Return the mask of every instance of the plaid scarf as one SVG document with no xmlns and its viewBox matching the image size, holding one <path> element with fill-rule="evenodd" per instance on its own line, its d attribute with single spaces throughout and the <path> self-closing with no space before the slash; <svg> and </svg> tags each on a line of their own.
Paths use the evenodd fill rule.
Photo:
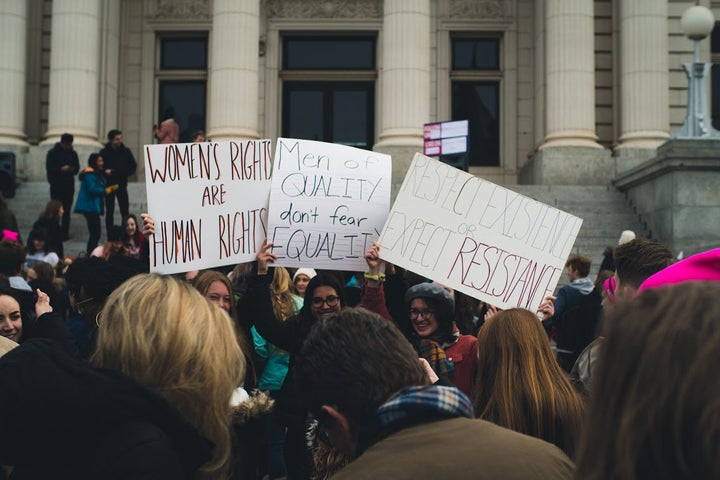
<svg viewBox="0 0 720 480">
<path fill-rule="evenodd" d="M 371 428 L 362 433 L 358 443 L 358 455 L 362 454 L 371 444 L 394 432 L 411 425 L 443 419 L 458 418 L 456 417 L 474 418 L 473 407 L 466 395 L 456 388 L 438 385 L 408 387 L 400 391 L 377 409 L 374 424 Z"/>
<path fill-rule="evenodd" d="M 447 357 L 445 351 L 436 341 L 427 339 L 421 339 L 417 348 L 418 355 L 428 361 L 431 367 L 440 378 L 450 380 L 454 369 L 454 364 Z"/>
</svg>

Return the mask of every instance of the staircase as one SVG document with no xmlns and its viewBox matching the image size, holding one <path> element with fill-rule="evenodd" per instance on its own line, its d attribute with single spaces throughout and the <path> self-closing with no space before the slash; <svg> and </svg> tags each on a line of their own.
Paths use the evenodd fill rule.
<svg viewBox="0 0 720 480">
<path fill-rule="evenodd" d="M 49 194 L 49 185 L 45 182 L 23 182 L 17 188 L 15 197 L 7 200 L 10 208 L 16 216 L 23 241 L 27 240 L 33 224 L 44 210 L 47 203 L 50 199 Z M 88 236 L 87 224 L 83 215 L 71 213 L 70 239 L 64 243 L 65 255 L 78 256 L 81 252 L 85 252 Z M 145 183 L 130 183 L 128 187 L 130 212 L 139 217 L 139 214 L 147 211 Z M 116 202 L 114 224 L 121 224 L 121 216 Z M 101 232 L 101 243 L 106 237 L 105 223 L 103 217 Z M 76 196 L 80 185 L 76 184 L 75 190 Z"/>
<path fill-rule="evenodd" d="M 539 185 L 512 185 L 506 187 L 519 193 L 572 214 L 584 220 L 571 253 L 586 256 L 592 260 L 591 277 L 596 275 L 603 258 L 602 254 L 607 246 L 616 247 L 621 231 L 632 230 L 639 236 L 648 237 L 649 233 L 626 199 L 624 195 L 612 186 L 561 186 Z M 567 276 L 563 275 L 560 281 L 560 286 L 567 282 Z"/>
</svg>

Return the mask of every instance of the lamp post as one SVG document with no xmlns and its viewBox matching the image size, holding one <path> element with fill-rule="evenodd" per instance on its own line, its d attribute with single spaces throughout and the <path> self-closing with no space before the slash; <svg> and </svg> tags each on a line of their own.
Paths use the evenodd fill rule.
<svg viewBox="0 0 720 480">
<path fill-rule="evenodd" d="M 683 126 L 672 134 L 672 138 L 701 138 L 720 137 L 720 131 L 713 129 L 708 107 L 706 81 L 707 75 L 711 67 L 710 63 L 701 62 L 699 52 L 700 42 L 710 34 L 714 26 L 714 18 L 712 13 L 707 7 L 696 5 L 686 10 L 681 19 L 681 27 L 685 35 L 694 42 L 693 62 L 682 64 L 689 81 L 687 112 Z"/>
</svg>

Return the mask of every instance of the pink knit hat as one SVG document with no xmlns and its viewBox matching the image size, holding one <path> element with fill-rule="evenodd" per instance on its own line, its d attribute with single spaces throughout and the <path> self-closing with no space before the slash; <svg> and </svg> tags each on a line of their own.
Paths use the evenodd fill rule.
<svg viewBox="0 0 720 480">
<path fill-rule="evenodd" d="M 638 293 L 646 289 L 672 285 L 685 282 L 700 281 L 720 281 L 720 248 L 711 250 L 694 255 L 667 267 L 651 276 L 642 283 L 638 290 Z"/>
</svg>

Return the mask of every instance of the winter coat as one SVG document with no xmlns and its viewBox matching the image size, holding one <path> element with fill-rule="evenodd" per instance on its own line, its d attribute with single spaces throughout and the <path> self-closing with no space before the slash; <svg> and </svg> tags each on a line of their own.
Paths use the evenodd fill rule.
<svg viewBox="0 0 720 480">
<path fill-rule="evenodd" d="M 478 351 L 477 338 L 470 335 L 460 335 L 454 344 L 445 348 L 445 352 L 448 359 L 452 361 L 454 368 L 452 376 L 453 383 L 472 400 L 473 392 L 477 371 Z"/>
<path fill-rule="evenodd" d="M 248 280 L 248 289 L 239 306 L 238 310 L 254 321 L 258 333 L 269 342 L 290 354 L 288 373 L 283 383 L 276 411 L 283 423 L 287 426 L 303 429 L 307 412 L 300 400 L 296 385 L 292 379 L 293 375 L 292 369 L 297 355 L 300 351 L 311 326 L 311 320 L 302 318 L 300 314 L 291 317 L 284 321 L 276 319 L 273 311 L 269 288 L 272 275 L 251 275 Z"/>
<path fill-rule="evenodd" d="M 5 206 L 0 207 L 0 237 L 2 237 L 1 230 L 8 230 L 14 232 L 19 232 L 18 222 L 14 214 L 7 205 L 3 205 Z"/>
<path fill-rule="evenodd" d="M 50 184 L 63 188 L 69 191 L 74 191 L 74 176 L 79 172 L 79 162 L 77 152 L 72 149 L 64 149 L 58 141 L 48 152 L 46 156 L 46 169 L 47 179 Z M 71 167 L 70 170 L 62 171 L 61 168 L 66 165 Z"/>
<path fill-rule="evenodd" d="M 455 478 L 524 480 L 543 479 L 573 479 L 573 464 L 561 450 L 546 442 L 498 426 L 486 421 L 466 418 L 454 418 L 413 425 L 389 434 L 372 445 L 356 459 L 333 476 L 333 480 L 362 479 L 372 480 L 381 479 Z"/>
<path fill-rule="evenodd" d="M 242 480 L 256 478 L 256 471 L 264 459 L 261 439 L 263 435 L 266 423 L 273 410 L 274 402 L 266 393 L 255 390 L 251 392 L 248 399 L 233 407 L 232 424 L 237 446 L 233 452 L 230 480 Z"/>
<path fill-rule="evenodd" d="M 160 144 L 171 144 L 179 142 L 179 125 L 173 118 L 169 118 L 161 122 L 160 126 L 155 128 L 154 132 Z"/>
<path fill-rule="evenodd" d="M 574 281 L 560 289 L 554 304 L 555 312 L 550 324 L 555 326 L 556 330 L 555 340 L 558 352 L 578 354 L 593 340 L 602 309 L 601 304 L 602 299 L 599 291 L 595 290 L 593 283 L 588 277 Z"/>
<path fill-rule="evenodd" d="M 62 342 L 47 338 L 34 338 L 26 341 L 0 359 L 0 410 L 13 413 L 0 417 L 0 464 L 15 466 L 11 478 L 16 480 L 35 479 L 191 479 L 197 469 L 211 458 L 211 446 L 180 413 L 155 391 L 116 371 L 92 367 L 72 355 Z"/>
<path fill-rule="evenodd" d="M 105 147 L 101 150 L 99 154 L 104 160 L 104 168 L 112 171 L 107 180 L 107 185 L 116 185 L 126 186 L 128 182 L 128 177 L 135 173 L 137 167 L 137 163 L 132 153 L 124 144 L 120 144 L 117 149 L 113 149 L 110 143 L 107 143 Z"/>
<path fill-rule="evenodd" d="M 74 211 L 77 213 L 88 213 L 103 214 L 104 210 L 104 203 L 106 183 L 105 177 L 101 175 L 97 175 L 91 167 L 87 167 L 79 176 L 81 183 L 80 190 L 77 197 Z"/>
<path fill-rule="evenodd" d="M 258 383 L 258 388 L 263 391 L 275 391 L 280 390 L 288 371 L 289 365 L 289 354 L 283 350 L 279 349 L 262 337 L 253 325 L 251 331 L 256 355 L 267 361 L 261 377 Z"/>
</svg>

